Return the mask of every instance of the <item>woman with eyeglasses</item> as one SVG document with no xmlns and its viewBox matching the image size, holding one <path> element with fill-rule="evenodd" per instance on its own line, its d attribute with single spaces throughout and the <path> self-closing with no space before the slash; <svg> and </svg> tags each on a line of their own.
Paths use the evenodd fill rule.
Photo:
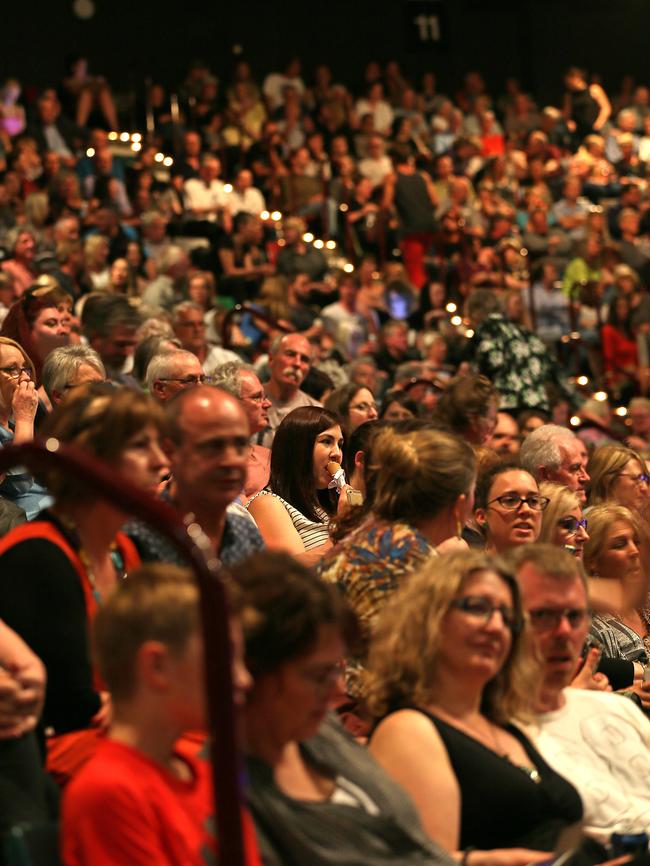
<svg viewBox="0 0 650 866">
<path fill-rule="evenodd" d="M 378 415 L 377 405 L 373 394 L 368 388 L 352 383 L 339 387 L 331 393 L 323 405 L 327 410 L 339 416 L 342 420 L 346 439 L 362 424 L 367 421 L 376 419 Z"/>
<path fill-rule="evenodd" d="M 233 577 L 242 591 L 246 664 L 254 679 L 245 708 L 247 801 L 256 826 L 258 842 L 265 866 L 288 864 L 315 864 L 328 866 L 454 866 L 452 858 L 426 835 L 411 801 L 364 749 L 345 732 L 329 709 L 338 692 L 342 658 L 356 635 L 355 621 L 338 589 L 323 582 L 289 556 L 259 553 L 233 570 Z"/>
<path fill-rule="evenodd" d="M 523 614 L 517 582 L 501 561 L 479 551 L 453 553 L 427 562 L 389 603 L 379 621 L 368 659 L 367 704 L 377 722 L 370 741 L 370 750 L 379 763 L 412 796 L 423 824 L 431 838 L 468 866 L 503 864 L 519 866 L 545 858 L 540 852 L 553 852 L 562 831 L 582 818 L 581 800 L 572 786 L 547 765 L 520 727 L 533 718 L 534 685 L 539 675 L 523 633 Z"/>
<path fill-rule="evenodd" d="M 644 510 L 650 505 L 650 479 L 644 462 L 637 452 L 618 444 L 616 445 L 604 445 L 596 449 L 590 457 L 587 469 L 591 481 L 588 505 L 592 506 L 607 502 L 620 505 L 638 513 Z"/>
<path fill-rule="evenodd" d="M 478 478 L 476 489 L 474 518 L 485 538 L 485 550 L 491 553 L 502 554 L 514 547 L 535 542 L 539 538 L 542 521 L 542 513 L 550 500 L 541 494 L 536 479 L 529 473 L 514 463 L 498 463 L 489 466 Z"/>
<path fill-rule="evenodd" d="M 38 396 L 35 385 L 35 373 L 34 366 L 30 358 L 18 343 L 6 337 L 0 337 L 0 446 L 32 442 L 34 435 L 34 423 L 38 406 Z M 41 509 L 47 507 L 52 501 L 47 492 L 25 469 L 15 469 L 6 473 L 0 485 L 0 495 L 24 511 L 28 519 L 33 519 Z"/>
<path fill-rule="evenodd" d="M 579 559 L 583 558 L 584 546 L 589 537 L 587 529 L 589 521 L 583 515 L 580 501 L 577 495 L 564 486 L 545 481 L 540 487 L 540 494 L 549 500 L 548 504 L 542 513 L 541 530 L 537 540 L 562 547 Z"/>
</svg>

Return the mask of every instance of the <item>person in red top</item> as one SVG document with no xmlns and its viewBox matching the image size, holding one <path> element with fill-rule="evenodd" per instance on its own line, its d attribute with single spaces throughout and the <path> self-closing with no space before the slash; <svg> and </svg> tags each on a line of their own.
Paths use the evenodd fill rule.
<svg viewBox="0 0 650 866">
<path fill-rule="evenodd" d="M 108 736 L 99 746 L 95 754 L 65 790 L 62 811 L 62 858 L 65 866 L 206 866 L 217 863 L 213 795 L 209 765 L 181 735 L 190 730 L 206 728 L 203 668 L 203 648 L 199 624 L 198 591 L 190 572 L 168 565 L 157 564 L 143 567 L 115 590 L 96 616 L 94 632 L 95 650 L 101 673 L 111 691 L 114 713 Z M 234 701 L 241 704 L 251 681 L 242 659 L 242 642 L 239 626 L 232 621 Z M 261 866 L 252 822 L 247 812 L 242 812 L 247 866 Z"/>
</svg>

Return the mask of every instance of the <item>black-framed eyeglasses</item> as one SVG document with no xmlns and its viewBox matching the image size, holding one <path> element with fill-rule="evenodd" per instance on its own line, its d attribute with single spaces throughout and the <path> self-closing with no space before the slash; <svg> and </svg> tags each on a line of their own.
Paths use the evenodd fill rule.
<svg viewBox="0 0 650 866">
<path fill-rule="evenodd" d="M 626 473 L 621 472 L 618 477 L 627 477 L 632 479 L 633 483 L 638 484 L 650 484 L 650 476 L 645 473 L 636 474 Z"/>
<path fill-rule="evenodd" d="M 532 494 L 526 497 L 522 497 L 517 494 L 512 493 L 503 495 L 495 498 L 487 503 L 488 506 L 497 501 L 505 510 L 515 511 L 519 509 L 523 503 L 526 503 L 531 510 L 542 512 L 548 505 L 551 500 L 547 497 L 536 494 Z"/>
<path fill-rule="evenodd" d="M 573 630 L 581 626 L 590 618 L 591 614 L 587 608 L 570 608 L 566 609 L 550 608 L 539 608 L 537 609 L 529 610 L 528 614 L 531 625 L 538 631 L 547 631 L 556 629 L 562 620 L 566 619 Z"/>
<path fill-rule="evenodd" d="M 190 386 L 199 384 L 203 384 L 209 381 L 209 377 L 203 374 L 199 375 L 190 375 L 183 377 L 171 377 L 161 378 L 157 381 L 166 382 L 177 382 L 185 386 Z"/>
<path fill-rule="evenodd" d="M 568 516 L 558 520 L 558 526 L 566 530 L 569 535 L 575 535 L 578 531 L 581 528 L 587 531 L 588 521 L 586 518 L 578 519 L 572 516 Z"/>
<path fill-rule="evenodd" d="M 14 379 L 19 379 L 22 374 L 26 374 L 31 380 L 32 376 L 32 370 L 30 367 L 24 366 L 21 367 L 14 365 L 6 367 L 0 367 L 0 371 L 6 374 L 9 378 Z"/>
<path fill-rule="evenodd" d="M 511 632 L 518 633 L 523 626 L 523 622 L 514 609 L 506 605 L 502 605 L 495 604 L 488 598 L 484 596 L 471 595 L 452 600 L 451 606 L 467 614 L 471 617 L 487 624 L 497 610 L 500 613 L 504 624 Z"/>
</svg>

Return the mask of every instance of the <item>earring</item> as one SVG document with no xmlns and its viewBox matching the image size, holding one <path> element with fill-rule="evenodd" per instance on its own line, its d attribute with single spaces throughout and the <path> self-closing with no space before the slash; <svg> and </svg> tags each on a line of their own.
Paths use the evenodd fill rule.
<svg viewBox="0 0 650 866">
<path fill-rule="evenodd" d="M 462 534 L 462 530 L 463 528 L 460 520 L 458 518 L 456 521 L 456 536 L 461 539 Z"/>
</svg>

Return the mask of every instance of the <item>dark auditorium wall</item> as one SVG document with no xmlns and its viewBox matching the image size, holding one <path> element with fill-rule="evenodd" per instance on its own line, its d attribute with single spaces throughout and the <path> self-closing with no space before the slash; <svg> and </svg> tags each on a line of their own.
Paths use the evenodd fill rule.
<svg viewBox="0 0 650 866">
<path fill-rule="evenodd" d="M 71 0 L 34 0 L 24 3 L 11 3 L 4 16 L 5 38 L 0 63 L 0 74 L 16 73 L 23 81 L 39 85 L 61 79 L 63 56 L 82 49 L 92 58 L 94 70 L 105 73 L 118 91 L 134 85 L 141 89 L 145 76 L 151 73 L 168 84 L 180 79 L 191 56 L 205 57 L 218 71 L 229 67 L 233 46 L 239 43 L 259 74 L 276 67 L 293 51 L 304 59 L 306 71 L 318 62 L 328 62 L 340 78 L 351 82 L 369 59 L 397 58 L 410 76 L 431 68 L 438 73 L 443 89 L 455 87 L 463 71 L 473 67 L 483 70 L 491 87 L 499 88 L 507 76 L 516 75 L 546 99 L 557 98 L 562 86 L 558 70 L 576 61 L 600 72 L 610 90 L 617 89 L 622 71 L 629 71 L 643 81 L 650 78 L 645 60 L 647 35 L 650 23 L 650 4 L 645 0 L 437 0 L 443 11 L 443 45 L 427 50 L 411 50 L 406 23 L 413 9 L 421 9 L 428 0 L 278 0 L 271 2 L 248 0 L 95 0 L 96 14 L 89 22 L 74 18 Z"/>
</svg>

